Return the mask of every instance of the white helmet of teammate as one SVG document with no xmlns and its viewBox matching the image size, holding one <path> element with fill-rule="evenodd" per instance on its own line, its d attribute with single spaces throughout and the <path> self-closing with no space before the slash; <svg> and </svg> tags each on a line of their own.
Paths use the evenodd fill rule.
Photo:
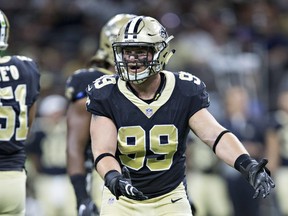
<svg viewBox="0 0 288 216">
<path fill-rule="evenodd" d="M 106 62 L 113 66 L 114 64 L 114 59 L 112 47 L 112 44 L 115 40 L 121 27 L 128 21 L 133 18 L 137 16 L 136 15 L 130 14 L 118 14 L 114 16 L 102 27 L 100 37 L 99 44 L 99 48 L 96 52 L 96 54 L 92 57 L 91 61 L 99 62 Z"/>
</svg>

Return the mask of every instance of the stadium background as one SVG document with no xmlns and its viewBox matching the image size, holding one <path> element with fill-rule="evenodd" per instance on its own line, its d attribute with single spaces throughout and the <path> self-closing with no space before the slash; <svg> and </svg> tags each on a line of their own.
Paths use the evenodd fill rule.
<svg viewBox="0 0 288 216">
<path fill-rule="evenodd" d="M 223 107 L 225 89 L 239 83 L 246 88 L 251 99 L 250 113 L 255 116 L 262 116 L 277 109 L 276 99 L 279 87 L 288 83 L 288 2 L 284 0 L 254 0 L 250 1 L 240 0 L 198 0 L 194 1 L 184 0 L 173 1 L 169 0 L 144 0 L 138 1 L 128 0 L 0 0 L 0 7 L 7 16 L 10 22 L 10 32 L 9 47 L 6 54 L 10 55 L 15 54 L 25 55 L 33 58 L 38 62 L 42 76 L 41 81 L 42 90 L 40 99 L 52 94 L 64 95 L 65 81 L 74 71 L 84 66 L 97 49 L 99 33 L 103 24 L 116 13 L 129 13 L 152 16 L 158 19 L 167 29 L 168 33 L 176 36 L 170 44 L 177 49 L 175 53 L 166 69 L 188 71 L 198 76 L 206 83 L 211 96 L 212 105 L 210 109 L 215 116 L 220 119 L 225 115 Z"/>
</svg>

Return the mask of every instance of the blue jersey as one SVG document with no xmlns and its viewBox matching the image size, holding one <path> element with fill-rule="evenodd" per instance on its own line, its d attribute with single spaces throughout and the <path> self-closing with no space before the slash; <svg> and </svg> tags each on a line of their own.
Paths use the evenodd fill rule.
<svg viewBox="0 0 288 216">
<path fill-rule="evenodd" d="M 31 59 L 24 56 L 7 56 L 0 59 L 0 170 L 20 170 L 24 168 L 25 158 L 26 160 L 24 141 L 25 143 L 28 133 L 29 110 L 38 97 L 40 89 L 40 83 L 39 85 L 40 75 L 37 64 Z"/>
<path fill-rule="evenodd" d="M 204 83 L 199 79 L 191 74 L 184 72 L 175 73 L 163 71 L 166 81 L 162 91 L 155 101 L 149 104 L 140 99 L 127 88 L 127 84 L 116 76 L 104 76 L 98 79 L 88 86 L 87 91 L 88 95 L 87 104 L 87 110 L 93 114 L 107 117 L 113 120 L 118 130 L 118 146 L 116 154 L 116 158 L 119 162 L 121 166 L 126 166 L 129 168 L 133 185 L 149 197 L 155 197 L 171 191 L 177 187 L 183 180 L 185 176 L 185 159 L 186 141 L 187 135 L 190 129 L 188 123 L 189 118 L 194 114 L 201 109 L 209 106 L 209 97 Z"/>
</svg>

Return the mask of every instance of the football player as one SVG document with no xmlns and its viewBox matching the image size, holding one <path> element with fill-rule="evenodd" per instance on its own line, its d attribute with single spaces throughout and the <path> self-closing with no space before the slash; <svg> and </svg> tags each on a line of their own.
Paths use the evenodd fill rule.
<svg viewBox="0 0 288 216">
<path fill-rule="evenodd" d="M 272 180 L 265 170 L 266 158 L 258 162 L 251 157 L 236 136 L 219 124 L 207 109 L 210 103 L 205 84 L 197 77 L 187 72 L 171 72 L 163 69 L 175 51 L 169 49 L 169 42 L 174 36 L 169 36 L 164 27 L 155 18 L 144 16 L 137 16 L 126 23 L 121 29 L 116 40 L 113 44 L 117 75 L 107 75 L 101 77 L 88 86 L 87 91 L 88 96 L 86 106 L 88 111 L 92 113 L 90 129 L 95 168 L 105 182 L 105 186 L 102 198 L 101 215 L 148 215 L 152 216 L 165 215 L 192 215 L 184 184 L 185 174 L 185 154 L 187 133 L 191 130 L 216 153 L 219 158 L 242 173 L 247 180 L 255 189 L 255 198 L 259 196 L 266 197 L 270 192 L 271 188 L 275 186 Z"/>
<path fill-rule="evenodd" d="M 95 55 L 91 59 L 89 68 L 77 70 L 73 75 L 68 78 L 66 88 L 66 95 L 70 102 L 67 113 L 67 124 L 68 128 L 67 143 L 67 156 L 68 160 L 67 166 L 70 177 L 74 188 L 77 201 L 78 215 L 87 216 L 99 214 L 97 207 L 92 200 L 93 196 L 89 194 L 91 190 L 91 175 L 93 168 L 93 156 L 91 150 L 89 128 L 91 115 L 88 111 L 87 113 L 85 104 L 86 100 L 86 94 L 85 90 L 88 84 L 97 78 L 105 74 L 113 74 L 115 70 L 114 63 L 114 59 L 112 47 L 112 43 L 115 39 L 121 26 L 136 15 L 128 14 L 118 14 L 110 19 L 102 28 L 99 41 L 100 45 Z M 97 197 L 100 194 L 96 194 Z"/>
<path fill-rule="evenodd" d="M 24 144 L 35 116 L 36 108 L 36 101 L 38 97 L 40 89 L 40 75 L 37 64 L 31 59 L 25 56 L 4 56 L 4 52 L 8 46 L 9 28 L 10 28 L 8 20 L 5 14 L 0 9 L 0 96 L 0 189 L 1 193 L 0 210 L 0 215 L 14 215 L 25 216 L 26 182 L 26 174 L 24 165 L 26 159 L 25 148 Z"/>
</svg>

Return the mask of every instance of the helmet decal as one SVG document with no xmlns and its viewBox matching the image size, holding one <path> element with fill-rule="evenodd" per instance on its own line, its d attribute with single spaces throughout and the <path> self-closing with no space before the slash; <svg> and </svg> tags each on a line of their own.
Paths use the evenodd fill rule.
<svg viewBox="0 0 288 216">
<path fill-rule="evenodd" d="M 167 31 L 163 28 L 165 27 L 161 27 L 160 32 L 160 36 L 165 39 L 168 37 Z"/>
</svg>

